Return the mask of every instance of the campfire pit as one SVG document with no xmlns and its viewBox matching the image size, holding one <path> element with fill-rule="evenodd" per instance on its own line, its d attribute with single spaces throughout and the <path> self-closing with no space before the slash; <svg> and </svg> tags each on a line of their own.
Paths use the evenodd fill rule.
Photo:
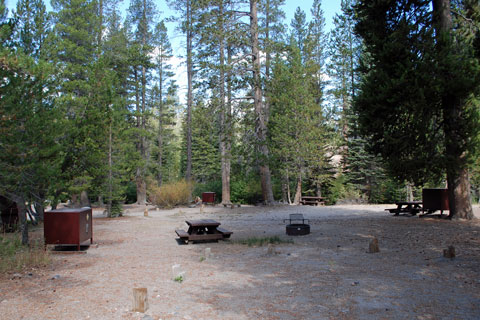
<svg viewBox="0 0 480 320">
<path fill-rule="evenodd" d="M 293 236 L 302 235 L 308 235 L 310 232 L 310 226 L 307 222 L 306 224 L 305 221 L 309 221 L 303 217 L 303 214 L 290 214 L 288 219 L 284 219 L 284 222 L 289 220 L 289 224 L 286 227 L 286 234 L 289 235 Z M 292 223 L 293 220 L 293 222 L 297 221 L 297 223 Z M 301 221 L 301 223 L 298 222 Z"/>
</svg>

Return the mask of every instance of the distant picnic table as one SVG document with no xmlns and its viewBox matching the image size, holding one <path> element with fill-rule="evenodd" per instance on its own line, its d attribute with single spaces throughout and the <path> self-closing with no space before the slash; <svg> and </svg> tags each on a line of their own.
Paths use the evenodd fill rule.
<svg viewBox="0 0 480 320">
<path fill-rule="evenodd" d="M 300 202 L 303 205 L 312 205 L 316 206 L 321 205 L 325 205 L 324 197 L 314 196 L 302 196 Z"/>
<path fill-rule="evenodd" d="M 174 230 L 180 239 L 184 241 L 188 244 L 190 240 L 191 241 L 219 240 L 229 238 L 232 232 L 219 227 L 221 223 L 211 219 L 204 219 L 200 220 L 189 220 L 185 221 L 189 227 L 188 231 L 180 230 Z"/>
<path fill-rule="evenodd" d="M 384 210 L 391 212 L 389 213 L 394 213 L 395 216 L 397 216 L 401 213 L 407 213 L 412 215 L 416 215 L 417 214 L 423 210 L 422 205 L 422 201 L 402 201 L 394 203 L 398 206 L 395 208 L 386 209 Z"/>
</svg>

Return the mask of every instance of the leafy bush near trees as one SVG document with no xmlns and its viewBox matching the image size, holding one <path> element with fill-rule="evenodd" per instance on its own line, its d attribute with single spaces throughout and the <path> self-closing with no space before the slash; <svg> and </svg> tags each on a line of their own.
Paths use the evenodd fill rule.
<svg viewBox="0 0 480 320">
<path fill-rule="evenodd" d="M 149 196 L 150 202 L 160 207 L 164 207 L 171 208 L 180 205 L 188 205 L 192 192 L 193 184 L 184 180 L 164 184 L 160 187 L 155 184 L 151 184 L 149 187 Z"/>
</svg>

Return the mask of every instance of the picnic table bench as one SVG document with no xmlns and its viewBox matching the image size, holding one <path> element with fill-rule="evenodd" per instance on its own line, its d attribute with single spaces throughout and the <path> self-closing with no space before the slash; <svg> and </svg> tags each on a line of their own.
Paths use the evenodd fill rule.
<svg viewBox="0 0 480 320">
<path fill-rule="evenodd" d="M 324 199 L 325 199 L 324 197 L 312 196 L 302 196 L 300 202 L 303 205 L 312 205 L 316 206 L 321 205 L 325 205 Z"/>
<path fill-rule="evenodd" d="M 404 201 L 400 202 L 396 202 L 397 208 L 393 208 L 387 209 L 384 210 L 391 212 L 389 213 L 394 213 L 395 216 L 397 216 L 401 213 L 408 213 L 412 215 L 415 215 L 423 210 L 422 207 L 422 201 Z"/>
<path fill-rule="evenodd" d="M 190 240 L 191 241 L 206 241 L 211 240 L 216 241 L 228 238 L 230 238 L 232 232 L 225 229 L 219 227 L 221 223 L 211 219 L 204 219 L 200 220 L 189 220 L 185 221 L 189 227 L 188 231 L 180 230 L 175 230 L 176 234 L 178 235 L 181 240 L 188 244 Z"/>
</svg>

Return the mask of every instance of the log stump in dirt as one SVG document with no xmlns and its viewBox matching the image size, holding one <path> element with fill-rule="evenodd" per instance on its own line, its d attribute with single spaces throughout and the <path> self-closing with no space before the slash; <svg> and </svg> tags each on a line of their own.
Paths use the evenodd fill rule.
<svg viewBox="0 0 480 320">
<path fill-rule="evenodd" d="M 135 312 L 139 312 L 144 313 L 148 308 L 148 303 L 147 288 L 134 288 L 133 291 L 133 309 L 131 309 Z"/>
<path fill-rule="evenodd" d="M 443 256 L 446 258 L 454 259 L 456 255 L 455 250 L 456 249 L 452 246 L 449 246 L 448 249 L 444 249 L 443 252 Z"/>
<path fill-rule="evenodd" d="M 377 238 L 373 238 L 369 244 L 369 248 L 368 253 L 378 253 L 380 251 L 379 248 L 378 240 Z"/>
</svg>

